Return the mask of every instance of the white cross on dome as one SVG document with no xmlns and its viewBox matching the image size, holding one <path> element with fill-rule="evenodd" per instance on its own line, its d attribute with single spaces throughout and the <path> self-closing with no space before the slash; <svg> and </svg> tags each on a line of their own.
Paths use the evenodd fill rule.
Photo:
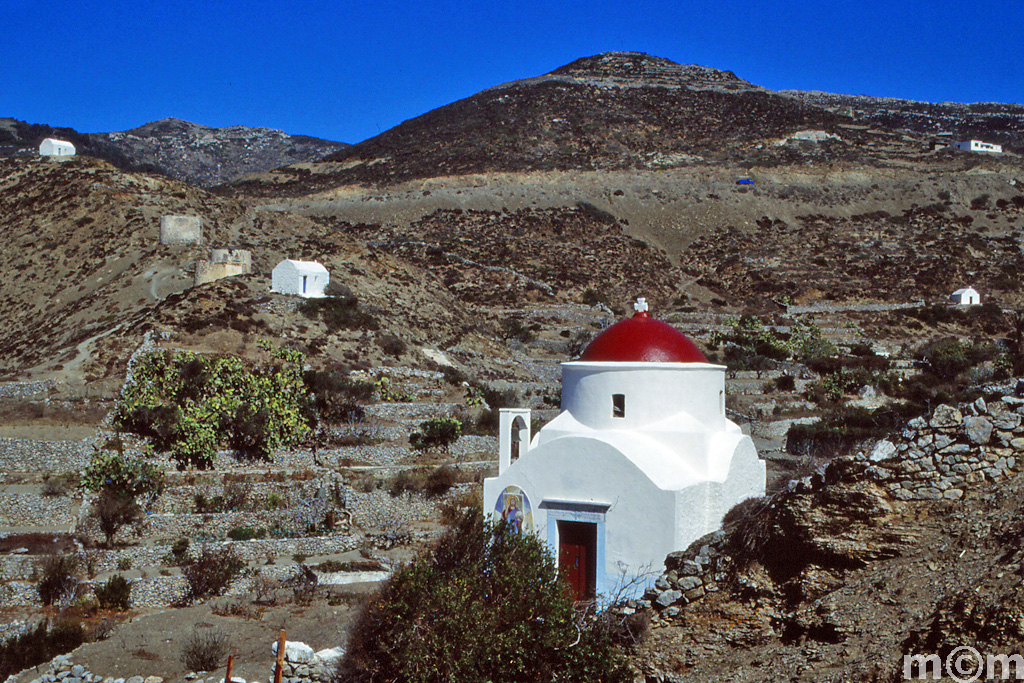
<svg viewBox="0 0 1024 683">
<path fill-rule="evenodd" d="M 646 303 L 646 299 L 642 297 L 638 297 L 636 302 L 633 306 L 637 312 L 644 312 L 648 311 L 648 304 Z"/>
</svg>

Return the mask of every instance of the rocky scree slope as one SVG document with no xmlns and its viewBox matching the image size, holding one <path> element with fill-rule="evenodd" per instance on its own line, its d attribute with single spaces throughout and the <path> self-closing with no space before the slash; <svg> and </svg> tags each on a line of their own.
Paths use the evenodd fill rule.
<svg viewBox="0 0 1024 683">
<path fill-rule="evenodd" d="M 13 119 L 0 119 L 0 156 L 36 156 L 41 139 L 48 137 L 66 139 L 75 145 L 77 154 L 102 159 L 123 170 L 156 173 L 195 185 L 208 187 L 226 182 L 241 175 L 266 171 L 284 165 L 315 160 L 344 148 L 347 144 L 301 135 L 290 135 L 279 130 L 238 126 L 214 128 L 172 118 L 155 121 L 127 131 L 104 133 L 81 133 L 70 128 L 27 123 Z"/>
<path fill-rule="evenodd" d="M 760 155 L 769 160 L 787 150 L 765 143 L 804 129 L 819 129 L 839 135 L 844 140 L 832 143 L 837 154 L 863 155 L 852 146 L 869 138 L 862 130 L 839 128 L 851 119 L 753 85 L 731 74 L 704 67 L 682 65 L 641 53 L 607 53 L 575 61 L 546 75 L 503 84 L 429 112 L 331 156 L 316 165 L 282 168 L 267 176 L 239 179 L 224 191 L 267 196 L 300 196 L 350 184 L 389 184 L 411 179 L 490 172 L 517 172 L 568 169 L 615 169 L 672 167 L 706 159 L 739 161 L 760 144 Z"/>
</svg>

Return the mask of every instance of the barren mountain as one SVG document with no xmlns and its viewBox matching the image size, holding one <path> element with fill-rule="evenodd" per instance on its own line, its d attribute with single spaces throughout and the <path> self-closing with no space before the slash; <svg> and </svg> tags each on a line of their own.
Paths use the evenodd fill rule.
<svg viewBox="0 0 1024 683">
<path fill-rule="evenodd" d="M 866 140 L 863 130 L 841 129 L 851 119 L 747 83 L 731 73 L 699 66 L 686 66 L 640 53 L 608 53 L 581 59 L 545 75 L 503 84 L 411 119 L 390 130 L 333 155 L 318 164 L 281 169 L 267 178 L 242 179 L 231 186 L 234 191 L 251 194 L 297 196 L 351 183 L 388 184 L 416 178 L 491 172 L 520 172 L 577 169 L 643 169 L 682 166 L 706 160 L 739 162 L 751 155 L 785 159 L 784 149 L 771 147 L 771 143 L 799 130 L 816 129 L 835 135 L 824 143 L 842 156 L 856 157 L 861 153 L 850 145 Z"/>
<path fill-rule="evenodd" d="M 221 128 L 212 128 L 168 117 L 127 131 L 108 133 L 81 133 L 70 128 L 59 128 L 38 124 L 30 124 L 12 119 L 0 119 L 0 156 L 34 156 L 41 140 L 46 137 L 66 139 L 75 144 L 78 154 L 103 159 L 124 170 L 159 173 L 178 180 L 205 187 L 222 183 L 244 174 L 264 171 L 288 164 L 318 159 L 347 146 L 343 144 L 302 135 L 292 136 L 278 130 L 237 126 Z"/>
</svg>

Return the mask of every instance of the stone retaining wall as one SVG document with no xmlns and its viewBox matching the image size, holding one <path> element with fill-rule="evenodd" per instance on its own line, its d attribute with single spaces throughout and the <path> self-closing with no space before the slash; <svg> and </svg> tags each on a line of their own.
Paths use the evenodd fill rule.
<svg viewBox="0 0 1024 683">
<path fill-rule="evenodd" d="M 0 398 L 5 399 L 14 399 L 34 397 L 48 394 L 50 390 L 56 386 L 56 381 L 52 379 L 37 381 L 15 382 L 0 383 Z"/>
<path fill-rule="evenodd" d="M 910 302 L 902 303 L 854 304 L 837 303 L 827 304 L 822 303 L 809 305 L 786 305 L 786 315 L 810 313 L 831 313 L 843 311 L 853 311 L 857 312 L 872 311 L 888 311 L 922 307 L 925 303 L 923 299 Z"/>
<path fill-rule="evenodd" d="M 901 500 L 959 500 L 970 494 L 971 488 L 1012 477 L 1024 467 L 1024 398 L 1005 394 L 1001 399 L 987 402 L 982 399 L 958 407 L 939 405 L 929 418 L 917 417 L 896 437 L 878 442 L 868 454 L 859 453 L 854 457 L 866 465 L 865 474 L 886 488 L 892 497 Z M 729 560 L 723 545 L 725 533 L 720 530 L 695 541 L 689 548 L 669 554 L 665 561 L 666 570 L 644 596 L 644 600 L 634 601 L 626 609 L 655 608 L 659 618 L 677 617 L 685 605 L 717 590 L 726 575 L 719 570 L 720 560 Z M 789 490 L 808 491 L 816 485 L 814 477 L 789 482 Z"/>
</svg>

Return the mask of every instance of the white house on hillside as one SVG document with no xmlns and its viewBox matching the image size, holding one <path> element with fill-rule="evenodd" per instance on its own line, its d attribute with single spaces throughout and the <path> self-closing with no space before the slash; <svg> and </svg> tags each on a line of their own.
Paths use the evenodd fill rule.
<svg viewBox="0 0 1024 683">
<path fill-rule="evenodd" d="M 283 294 L 296 295 L 308 298 L 317 298 L 325 296 L 324 291 L 329 281 L 329 274 L 326 268 L 319 263 L 286 259 L 279 263 L 272 271 L 272 284 L 271 291 Z"/>
<path fill-rule="evenodd" d="M 968 288 L 957 289 L 950 297 L 952 302 L 957 305 L 976 305 L 980 304 L 980 294 L 972 287 L 966 287 Z"/>
<path fill-rule="evenodd" d="M 76 152 L 74 145 L 70 142 L 58 139 L 50 138 L 46 138 L 40 143 L 39 152 L 41 156 L 74 156 Z"/>
<path fill-rule="evenodd" d="M 948 148 L 963 151 L 998 153 L 1002 153 L 1002 149 L 1001 145 L 980 141 L 974 139 L 952 143 Z"/>
<path fill-rule="evenodd" d="M 499 475 L 484 481 L 484 503 L 495 517 L 507 520 L 518 531 L 536 533 L 547 542 L 578 599 L 611 592 L 621 578 L 629 580 L 662 567 L 667 554 L 718 528 L 725 512 L 744 499 L 765 494 L 765 468 L 751 440 L 725 414 L 725 366 L 711 364 L 690 340 L 667 324 L 649 317 L 644 299 L 637 300 L 637 314 L 606 329 L 590 343 L 578 361 L 562 363 L 562 412 L 531 439 L 529 409 L 501 409 L 499 444 Z"/>
</svg>

